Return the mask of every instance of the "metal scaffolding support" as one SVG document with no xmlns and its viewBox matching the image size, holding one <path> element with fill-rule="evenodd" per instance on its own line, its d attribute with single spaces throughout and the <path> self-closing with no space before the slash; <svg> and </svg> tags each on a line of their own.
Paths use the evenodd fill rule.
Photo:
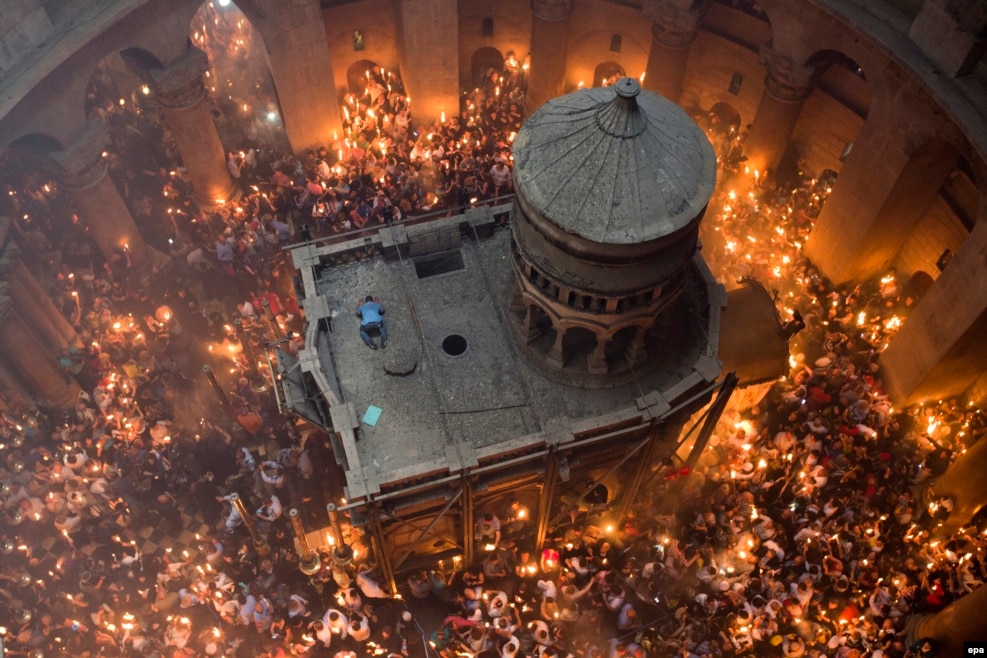
<svg viewBox="0 0 987 658">
<path fill-rule="evenodd" d="M 469 480 L 469 471 L 463 473 L 461 490 L 463 529 L 464 540 L 463 544 L 464 554 L 463 559 L 465 564 L 469 565 L 473 563 L 474 551 L 474 521 L 473 498 L 474 498 L 472 485 Z"/>
<path fill-rule="evenodd" d="M 578 505 L 584 500 L 586 496 L 596 488 L 601 483 L 629 460 L 637 455 L 641 449 L 647 445 L 652 439 L 654 432 L 653 428 L 649 433 L 648 437 L 642 440 L 638 443 L 614 465 L 602 475 L 590 483 L 588 487 L 584 489 L 574 504 Z M 560 522 L 567 512 L 562 511 L 549 521 L 547 525 L 554 525 Z M 655 418 L 652 422 L 653 427 L 657 425 Z"/>
<path fill-rule="evenodd" d="M 464 487 L 459 490 L 443 507 L 435 516 L 429 524 L 415 540 L 417 542 L 422 540 L 429 535 L 434 528 L 441 519 L 448 511 L 464 494 L 466 488 L 464 479 Z M 407 558 L 416 550 L 413 543 L 399 558 L 394 561 L 394 568 L 399 569 Z"/>
<path fill-rule="evenodd" d="M 655 418 L 646 439 L 640 456 L 637 460 L 633 475 L 629 483 L 621 493 L 620 503 L 617 509 L 617 519 L 625 518 L 631 505 L 637 498 L 646 476 L 654 460 L 654 452 L 658 444 L 659 424 Z"/>
<path fill-rule="evenodd" d="M 545 455 L 545 476 L 541 495 L 539 499 L 537 528 L 536 535 L 536 550 L 540 551 L 544 544 L 549 524 L 559 472 L 557 451 L 553 448 Z"/>
<path fill-rule="evenodd" d="M 373 545 L 374 554 L 392 594 L 398 592 L 397 586 L 394 574 L 393 564 L 386 550 L 384 550 L 386 545 L 383 527 L 380 520 L 380 511 L 376 503 L 372 503 L 366 506 L 366 512 L 371 530 L 371 537 Z"/>
<path fill-rule="evenodd" d="M 726 375 L 714 401 L 711 405 L 702 428 L 697 437 L 686 463 L 689 468 L 693 468 L 707 445 L 714 429 L 727 405 L 731 396 L 738 384 L 738 378 L 733 371 Z"/>
</svg>

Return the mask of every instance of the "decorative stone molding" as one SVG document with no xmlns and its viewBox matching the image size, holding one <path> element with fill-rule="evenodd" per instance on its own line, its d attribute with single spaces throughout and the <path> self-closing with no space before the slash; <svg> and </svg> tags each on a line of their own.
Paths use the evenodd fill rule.
<svg viewBox="0 0 987 658">
<path fill-rule="evenodd" d="M 531 0 L 531 7 L 532 11 L 536 18 L 547 21 L 558 21 L 566 19 L 571 13 L 573 6 L 573 0 Z"/>
<path fill-rule="evenodd" d="M 180 110 L 193 107 L 205 96 L 205 87 L 202 81 L 202 76 L 209 68 L 208 57 L 203 51 L 193 46 L 189 46 L 189 50 L 164 70 L 151 70 L 149 74 L 156 98 L 165 109 Z"/>
<path fill-rule="evenodd" d="M 12 311 L 12 301 L 6 293 L 6 290 L 0 290 L 0 323 L 4 322 Z M 6 283 L 4 282 L 1 287 L 6 288 Z"/>
<path fill-rule="evenodd" d="M 788 57 L 765 45 L 759 52 L 759 60 L 767 69 L 767 74 L 765 78 L 765 86 L 769 93 L 778 100 L 785 102 L 800 102 L 809 96 L 812 90 L 811 75 L 812 71 L 811 67 L 799 67 Z"/>
<path fill-rule="evenodd" d="M 698 31 L 698 16 L 691 12 L 687 11 L 667 2 L 658 2 L 655 8 L 654 21 L 652 25 L 652 36 L 656 42 L 668 48 L 675 49 L 687 48 L 695 39 Z"/>
<path fill-rule="evenodd" d="M 108 164 L 103 155 L 105 147 L 109 142 L 109 134 L 107 125 L 103 119 L 90 119 L 82 136 L 68 149 L 51 153 L 49 156 L 55 165 L 56 175 L 67 188 L 77 190 L 89 188 L 99 183 L 107 173 Z"/>
</svg>

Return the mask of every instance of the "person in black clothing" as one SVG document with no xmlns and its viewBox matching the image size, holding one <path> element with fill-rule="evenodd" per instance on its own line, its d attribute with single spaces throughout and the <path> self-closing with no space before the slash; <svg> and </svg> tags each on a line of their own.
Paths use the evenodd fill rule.
<svg viewBox="0 0 987 658">
<path fill-rule="evenodd" d="M 806 327 L 806 324 L 800 312 L 797 309 L 792 311 L 792 319 L 784 324 L 781 329 L 781 336 L 787 340 L 793 337 Z"/>
</svg>

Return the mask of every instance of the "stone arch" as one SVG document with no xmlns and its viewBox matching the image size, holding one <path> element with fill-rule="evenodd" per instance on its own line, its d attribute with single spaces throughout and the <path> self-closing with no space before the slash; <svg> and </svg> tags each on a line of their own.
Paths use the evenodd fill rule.
<svg viewBox="0 0 987 658">
<path fill-rule="evenodd" d="M 254 134 L 265 141 L 283 147 L 287 146 L 281 109 L 271 67 L 270 56 L 260 22 L 264 21 L 264 15 L 250 0 L 222 3 L 210 0 L 201 3 L 189 22 L 188 39 L 192 45 L 206 53 L 210 69 L 203 74 L 203 81 L 210 93 L 211 110 L 222 140 L 227 151 L 243 144 Z"/>
<path fill-rule="evenodd" d="M 838 50 L 824 49 L 815 52 L 807 58 L 804 64 L 812 69 L 811 79 L 815 87 L 827 93 L 865 119 L 869 111 L 871 102 L 871 91 L 865 71 L 853 58 Z"/>
<path fill-rule="evenodd" d="M 100 108 L 107 109 L 107 104 L 117 104 L 117 99 L 123 97 L 118 84 L 111 73 L 108 64 L 112 55 L 107 55 L 93 68 L 92 73 L 89 77 L 89 82 L 86 86 L 86 97 L 84 101 L 85 116 L 90 116 L 95 109 Z"/>
<path fill-rule="evenodd" d="M 865 235 L 857 244 L 858 254 L 852 273 L 857 279 L 881 275 L 908 256 L 903 252 L 913 236 L 920 236 L 919 243 L 928 241 L 929 235 L 921 235 L 928 226 L 929 210 L 937 200 L 942 187 L 956 167 L 960 153 L 954 145 L 938 139 L 931 139 L 912 149 Z M 932 269 L 932 266 L 919 266 L 908 269 Z M 935 257 L 929 257 L 921 260 L 934 261 Z"/>
<path fill-rule="evenodd" d="M 30 195 L 26 197 L 19 194 L 20 189 L 31 180 L 31 188 L 40 188 L 53 175 L 54 163 L 49 156 L 65 149 L 60 141 L 51 135 L 39 132 L 26 134 L 16 139 L 0 152 L 0 178 L 3 182 L 0 192 L 0 216 L 6 216 L 17 226 L 23 230 L 25 223 L 34 223 L 37 214 L 43 214 L 45 222 L 52 219 L 52 213 L 39 206 Z"/>
<path fill-rule="evenodd" d="M 379 65 L 375 61 L 367 59 L 360 59 L 352 63 L 347 69 L 346 75 L 347 85 L 347 91 L 358 96 L 362 96 L 367 87 L 368 74 L 374 67 Z"/>
<path fill-rule="evenodd" d="M 160 107 L 152 93 L 149 84 L 151 76 L 149 72 L 165 70 L 166 66 L 155 54 L 141 47 L 131 46 L 114 53 L 108 54 L 93 67 L 86 93 L 86 108 L 87 116 L 95 109 L 102 108 L 106 99 L 98 96 L 98 90 L 94 88 L 95 82 L 101 75 L 107 76 L 106 84 L 111 84 L 116 95 L 122 98 L 127 92 L 119 87 L 118 77 L 109 73 L 114 58 L 118 59 L 127 74 L 133 76 L 134 88 L 130 95 L 132 101 L 145 110 Z M 97 93 L 97 97 L 91 97 L 92 93 Z"/>
<path fill-rule="evenodd" d="M 565 367 L 571 367 L 578 370 L 587 370 L 589 366 L 589 360 L 591 355 L 596 348 L 600 341 L 599 335 L 590 329 L 580 325 L 568 325 L 563 328 L 564 334 L 562 341 L 562 362 Z"/>
<path fill-rule="evenodd" d="M 144 71 L 165 69 L 164 65 L 156 55 L 140 47 L 135 47 L 131 46 L 120 51 L 120 55 L 128 66 L 135 70 Z"/>
<path fill-rule="evenodd" d="M 773 3 L 769 0 L 764 2 L 752 2 L 732 3 L 735 8 L 739 11 L 771 25 L 771 10 Z M 697 0 L 693 3 L 693 10 L 697 9 L 705 3 L 701 0 Z"/>
<path fill-rule="evenodd" d="M 527 334 L 524 338 L 529 348 L 543 356 L 547 355 L 554 345 L 559 331 L 552 317 L 538 304 L 526 298 L 525 302 L 527 318 L 526 322 Z"/>
<path fill-rule="evenodd" d="M 206 83 L 217 97 L 232 96 L 236 99 L 243 99 L 257 93 L 258 85 L 269 82 L 271 74 L 267 58 L 268 52 L 264 38 L 259 29 L 255 26 L 254 9 L 249 3 L 243 3 L 249 15 L 237 3 L 229 2 L 225 4 L 211 0 L 203 0 L 189 22 L 188 35 L 189 43 L 207 53 L 211 70 L 208 77 L 216 77 Z"/>
<path fill-rule="evenodd" d="M 21 136 L 12 142 L 7 148 L 24 149 L 39 155 L 45 155 L 57 151 L 64 150 L 64 146 L 57 138 L 45 133 L 32 133 Z"/>
<path fill-rule="evenodd" d="M 471 78 L 471 84 L 475 87 L 482 87 L 486 82 L 491 71 L 496 72 L 499 76 L 502 71 L 504 66 L 505 58 L 501 51 L 496 48 L 488 46 L 483 46 L 472 53 L 470 62 Z"/>
<path fill-rule="evenodd" d="M 5 182 L 0 190 L 0 216 L 7 214 L 13 221 L 18 222 L 25 218 L 18 208 L 23 208 L 21 202 L 30 200 L 17 198 L 17 188 L 24 182 L 34 180 L 38 187 L 55 174 L 55 164 L 50 155 L 64 150 L 64 145 L 55 137 L 46 133 L 37 132 L 24 135 L 16 139 L 0 152 L 0 179 Z"/>
<path fill-rule="evenodd" d="M 769 15 L 773 28 L 773 47 L 790 57 L 793 62 L 805 66 L 814 86 L 864 120 L 865 124 L 857 132 L 860 137 L 887 120 L 887 113 L 902 91 L 901 79 L 894 75 L 883 75 L 889 61 L 885 51 L 867 47 L 867 42 L 846 30 L 844 24 L 825 11 L 814 12 L 811 17 L 792 11 L 792 6 L 783 0 L 766 0 L 761 4 Z M 842 133 L 823 129 L 819 141 L 846 141 Z M 812 20 L 814 29 L 808 34 L 802 27 L 807 20 Z M 814 93 L 809 104 L 819 102 L 819 95 Z M 816 114 L 831 117 L 833 113 L 822 110 Z M 857 80 L 851 80 L 850 75 L 858 75 Z M 808 135 L 811 131 L 805 130 L 802 135 Z"/>
<path fill-rule="evenodd" d="M 904 242 L 893 264 L 895 269 L 900 275 L 904 286 L 903 295 L 917 300 L 949 265 L 952 259 L 968 239 L 981 215 L 982 196 L 978 185 L 977 174 L 966 157 L 960 155 L 955 162 L 915 224 L 910 234 Z M 918 150 L 915 156 L 920 164 L 923 157 L 923 151 L 934 147 L 930 144 Z M 909 166 L 901 175 L 905 175 L 918 164 Z M 930 174 L 935 174 L 937 170 L 931 169 Z"/>
<path fill-rule="evenodd" d="M 594 70 L 594 74 L 592 86 L 610 86 L 619 79 L 626 76 L 624 68 L 617 62 L 608 60 L 598 64 Z"/>
<path fill-rule="evenodd" d="M 871 109 L 871 89 L 863 70 L 856 60 L 839 48 L 828 45 L 821 47 L 811 44 L 807 55 L 791 54 L 770 50 L 762 58 L 767 64 L 766 91 L 774 99 L 788 99 L 789 106 L 798 110 L 788 124 L 788 139 L 781 151 L 776 150 L 783 144 L 775 143 L 766 162 L 762 162 L 756 149 L 747 154 L 753 164 L 773 167 L 779 185 L 788 185 L 799 177 L 799 171 L 804 168 L 814 175 L 825 168 L 840 171 L 847 155 L 861 135 Z M 765 103 L 758 107 L 779 116 L 784 126 L 785 111 L 778 109 L 778 101 Z M 765 126 L 763 120 L 752 133 L 758 133 L 748 143 L 762 146 L 766 143 L 763 134 Z M 756 115 L 753 123 L 759 124 Z"/>
<path fill-rule="evenodd" d="M 644 353 L 643 348 L 643 340 L 646 327 L 635 324 L 620 328 L 610 337 L 605 348 L 605 357 L 609 372 L 616 372 L 631 367 L 640 361 Z"/>
</svg>

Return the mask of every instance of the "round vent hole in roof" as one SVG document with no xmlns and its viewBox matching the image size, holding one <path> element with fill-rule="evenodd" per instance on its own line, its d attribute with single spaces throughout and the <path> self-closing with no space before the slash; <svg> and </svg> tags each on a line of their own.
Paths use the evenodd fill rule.
<svg viewBox="0 0 987 658">
<path fill-rule="evenodd" d="M 457 334 L 452 334 L 443 339 L 441 346 L 442 351 L 447 355 L 453 357 L 458 357 L 463 355 L 466 351 L 468 347 L 468 342 L 464 336 Z"/>
</svg>

